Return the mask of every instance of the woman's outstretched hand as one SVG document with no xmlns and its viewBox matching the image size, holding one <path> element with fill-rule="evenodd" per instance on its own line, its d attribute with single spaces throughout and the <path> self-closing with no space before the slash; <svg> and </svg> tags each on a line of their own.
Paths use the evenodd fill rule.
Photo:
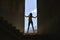
<svg viewBox="0 0 60 40">
<path fill-rule="evenodd" d="M 24 17 L 28 17 L 30 16 L 25 16 L 24 14 Z"/>
<path fill-rule="evenodd" d="M 36 16 L 37 17 L 32 17 L 34 18 L 38 17 Z"/>
</svg>

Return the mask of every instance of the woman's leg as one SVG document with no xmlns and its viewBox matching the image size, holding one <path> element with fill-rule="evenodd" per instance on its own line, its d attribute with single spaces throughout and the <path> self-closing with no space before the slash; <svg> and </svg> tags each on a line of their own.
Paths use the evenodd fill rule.
<svg viewBox="0 0 60 40">
<path fill-rule="evenodd" d="M 33 21 L 31 21 L 32 26 L 33 30 L 34 33 L 34 30 Z"/>
<path fill-rule="evenodd" d="M 30 24 L 30 20 L 28 23 L 28 27 L 27 32 L 28 34 Z"/>
</svg>

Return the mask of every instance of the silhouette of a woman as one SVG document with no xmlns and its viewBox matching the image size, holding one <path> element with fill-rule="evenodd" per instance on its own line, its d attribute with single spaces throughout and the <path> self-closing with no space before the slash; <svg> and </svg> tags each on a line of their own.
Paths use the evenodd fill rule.
<svg viewBox="0 0 60 40">
<path fill-rule="evenodd" d="M 29 15 L 30 16 L 26 16 L 24 17 L 29 17 L 28 28 L 27 33 L 29 30 L 30 23 L 32 25 L 33 31 L 34 33 L 34 30 L 32 18 L 36 18 L 37 17 L 33 17 L 31 12 Z"/>
</svg>

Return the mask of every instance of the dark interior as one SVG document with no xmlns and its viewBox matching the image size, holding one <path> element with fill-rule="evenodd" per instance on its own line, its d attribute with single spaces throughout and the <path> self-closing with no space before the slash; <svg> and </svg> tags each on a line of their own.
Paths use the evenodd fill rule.
<svg viewBox="0 0 60 40">
<path fill-rule="evenodd" d="M 59 19 L 60 14 L 59 16 L 60 12 L 60 4 L 59 0 L 37 0 L 37 7 L 38 21 L 38 33 L 34 35 L 24 35 L 24 15 L 25 7 L 24 9 L 25 5 L 25 0 L 0 0 L 0 40 L 53 40 L 51 39 L 56 40 L 58 40 L 60 37 L 59 38 L 60 34 L 60 27 L 59 22 L 60 24 L 60 17 Z"/>
</svg>

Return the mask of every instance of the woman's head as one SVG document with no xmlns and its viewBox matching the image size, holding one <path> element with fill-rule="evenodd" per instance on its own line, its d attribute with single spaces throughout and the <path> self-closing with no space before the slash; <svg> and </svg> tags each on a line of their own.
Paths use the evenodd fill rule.
<svg viewBox="0 0 60 40">
<path fill-rule="evenodd" d="M 32 16 L 32 13 L 30 13 L 30 16 Z"/>
</svg>

